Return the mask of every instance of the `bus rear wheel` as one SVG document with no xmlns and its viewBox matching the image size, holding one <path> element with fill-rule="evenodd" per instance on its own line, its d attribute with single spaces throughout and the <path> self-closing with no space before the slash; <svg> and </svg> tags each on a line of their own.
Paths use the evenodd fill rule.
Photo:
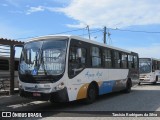
<svg viewBox="0 0 160 120">
<path fill-rule="evenodd" d="M 87 98 L 85 99 L 85 103 L 89 104 L 93 103 L 96 99 L 97 95 L 97 90 L 95 85 L 94 84 L 90 84 L 87 91 Z"/>
<path fill-rule="evenodd" d="M 132 82 L 129 78 L 126 83 L 126 87 L 123 92 L 126 93 L 130 93 L 131 92 Z"/>
</svg>

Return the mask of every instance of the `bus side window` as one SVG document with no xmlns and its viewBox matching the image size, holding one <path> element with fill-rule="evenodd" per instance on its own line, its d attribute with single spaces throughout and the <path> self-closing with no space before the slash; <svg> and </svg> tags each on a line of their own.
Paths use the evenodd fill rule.
<svg viewBox="0 0 160 120">
<path fill-rule="evenodd" d="M 134 68 L 137 69 L 138 67 L 138 61 L 137 63 L 138 59 L 137 61 L 137 56 L 134 56 Z"/>
<path fill-rule="evenodd" d="M 160 70 L 160 61 L 158 61 L 158 70 Z"/>
<path fill-rule="evenodd" d="M 156 68 L 156 61 L 154 59 L 152 62 L 152 72 L 155 72 Z"/>
<path fill-rule="evenodd" d="M 82 71 L 86 66 L 86 49 L 84 48 L 72 47 L 70 48 L 69 59 L 69 66 L 68 64 L 69 70 L 69 76 L 73 77 Z M 77 55 L 80 54 L 81 54 L 81 56 Z M 79 53 L 80 52 L 82 53 Z"/>
<path fill-rule="evenodd" d="M 115 68 L 120 68 L 121 61 L 120 57 L 120 53 L 118 51 L 114 51 L 114 62 Z"/>
<path fill-rule="evenodd" d="M 155 69 L 153 64 L 152 67 L 152 72 L 155 72 Z"/>
<path fill-rule="evenodd" d="M 132 55 L 128 55 L 128 67 L 130 68 L 134 68 L 133 57 Z"/>
<path fill-rule="evenodd" d="M 155 67 L 156 65 L 155 69 L 158 70 L 158 61 L 155 61 Z"/>
<path fill-rule="evenodd" d="M 122 68 L 127 68 L 127 55 L 123 53 L 122 56 Z"/>
<path fill-rule="evenodd" d="M 92 47 L 91 49 L 92 63 L 92 67 L 101 67 L 102 66 L 102 62 L 100 61 L 102 61 L 101 56 L 100 48 L 96 47 Z"/>
<path fill-rule="evenodd" d="M 112 68 L 112 64 L 111 55 L 111 50 L 105 49 L 103 54 L 104 58 L 104 64 L 105 68 Z"/>
</svg>

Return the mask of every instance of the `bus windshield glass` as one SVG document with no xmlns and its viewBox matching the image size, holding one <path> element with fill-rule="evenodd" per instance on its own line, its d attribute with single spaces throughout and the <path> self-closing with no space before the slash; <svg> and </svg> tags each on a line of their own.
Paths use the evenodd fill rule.
<svg viewBox="0 0 160 120">
<path fill-rule="evenodd" d="M 139 61 L 139 70 L 140 74 L 146 73 L 150 73 L 151 71 L 151 59 L 147 58 L 140 58 Z"/>
<path fill-rule="evenodd" d="M 67 44 L 67 40 L 66 39 L 60 40 L 52 39 L 54 40 L 50 39 L 49 40 L 30 42 L 25 44 L 21 55 L 20 64 L 20 74 L 27 74 L 35 76 L 36 75 L 59 75 L 63 73 L 65 68 L 65 60 Z"/>
</svg>

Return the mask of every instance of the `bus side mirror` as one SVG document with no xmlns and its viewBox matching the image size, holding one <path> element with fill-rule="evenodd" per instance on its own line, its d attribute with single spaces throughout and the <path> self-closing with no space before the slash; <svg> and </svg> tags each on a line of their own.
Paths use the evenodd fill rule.
<svg viewBox="0 0 160 120">
<path fill-rule="evenodd" d="M 78 58 L 81 58 L 82 56 L 82 49 L 80 48 L 77 49 L 77 54 Z"/>
</svg>

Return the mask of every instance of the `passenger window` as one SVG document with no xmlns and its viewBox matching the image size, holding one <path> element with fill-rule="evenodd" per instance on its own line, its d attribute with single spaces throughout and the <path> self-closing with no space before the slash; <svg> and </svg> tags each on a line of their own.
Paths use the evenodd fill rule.
<svg viewBox="0 0 160 120">
<path fill-rule="evenodd" d="M 158 68 L 156 69 L 160 70 L 160 61 L 158 61 Z"/>
<path fill-rule="evenodd" d="M 103 54 L 104 58 L 104 64 L 105 68 L 112 68 L 112 64 L 111 55 L 111 50 L 106 50 L 108 49 L 104 50 L 104 56 Z"/>
<path fill-rule="evenodd" d="M 114 60 L 115 68 L 120 68 L 121 61 L 120 57 L 120 53 L 116 51 L 114 53 Z"/>
<path fill-rule="evenodd" d="M 75 47 L 71 47 L 70 49 L 69 58 L 69 66 L 68 64 L 69 70 L 69 76 L 73 77 L 74 76 L 81 72 L 86 66 L 86 49 L 84 48 Z M 80 54 L 82 55 L 77 55 Z"/>
<path fill-rule="evenodd" d="M 158 70 L 158 61 L 156 61 L 156 70 Z"/>
<path fill-rule="evenodd" d="M 133 56 L 132 55 L 128 55 L 128 67 L 130 68 L 134 68 L 133 60 Z"/>
<path fill-rule="evenodd" d="M 137 56 L 134 56 L 134 68 L 137 69 L 138 67 L 138 60 Z"/>
<path fill-rule="evenodd" d="M 101 67 L 101 53 L 99 48 L 97 47 L 92 47 L 91 51 L 92 61 L 92 67 Z"/>
<path fill-rule="evenodd" d="M 153 69 L 156 70 L 157 70 L 157 61 L 153 60 Z"/>
<path fill-rule="evenodd" d="M 152 64 L 152 72 L 155 72 L 155 61 L 153 59 Z"/>
<path fill-rule="evenodd" d="M 122 68 L 127 68 L 127 55 L 126 54 L 122 54 Z"/>
</svg>

